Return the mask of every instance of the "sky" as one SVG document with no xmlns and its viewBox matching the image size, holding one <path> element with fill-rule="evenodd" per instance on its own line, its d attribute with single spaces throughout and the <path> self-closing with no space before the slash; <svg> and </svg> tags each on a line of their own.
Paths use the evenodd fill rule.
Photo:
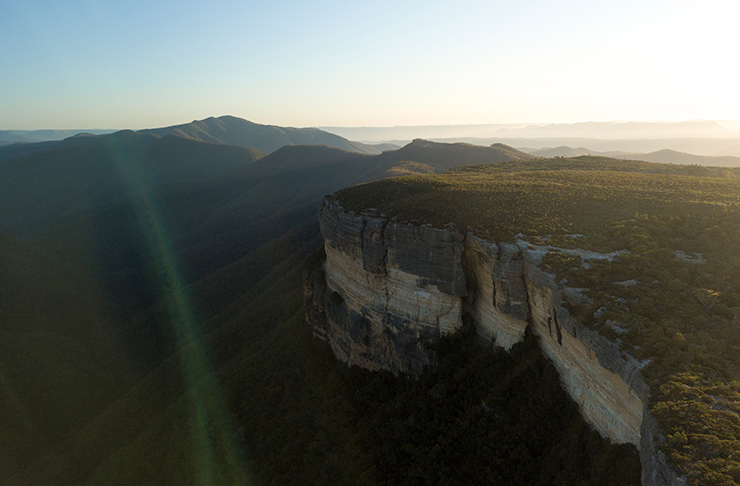
<svg viewBox="0 0 740 486">
<path fill-rule="evenodd" d="M 136 129 L 186 123 L 196 119 L 229 114 L 260 123 L 288 126 L 374 126 L 639 120 L 740 119 L 740 69 L 737 65 L 739 3 L 735 0 L 652 0 L 388 1 L 358 2 L 325 0 L 215 1 L 1 0 L 0 5 L 0 129 Z"/>
</svg>

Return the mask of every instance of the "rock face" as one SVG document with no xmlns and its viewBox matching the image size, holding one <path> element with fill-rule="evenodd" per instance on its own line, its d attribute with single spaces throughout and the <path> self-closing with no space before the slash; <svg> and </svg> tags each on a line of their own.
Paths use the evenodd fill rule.
<svg viewBox="0 0 740 486">
<path fill-rule="evenodd" d="M 445 333 L 453 332 L 461 326 L 462 299 L 467 293 L 461 262 L 464 247 L 462 235 L 425 227 L 406 225 L 346 213 L 337 206 L 322 210 L 320 222 L 327 255 L 325 270 L 326 291 L 318 304 L 327 317 L 324 323 L 314 323 L 318 335 L 328 341 L 339 359 L 371 369 L 382 369 L 415 374 L 430 362 L 431 357 L 425 350 L 423 344 Z"/>
<path fill-rule="evenodd" d="M 649 390 L 641 375 L 639 363 L 605 338 L 576 321 L 561 304 L 564 299 L 577 297 L 577 291 L 556 285 L 555 278 L 540 269 L 541 252 L 533 251 L 522 241 L 493 243 L 470 234 L 409 224 L 367 214 L 356 215 L 343 210 L 336 202 L 326 198 L 320 211 L 320 225 L 325 244 L 326 258 L 323 277 L 310 279 L 308 292 L 313 301 L 308 318 L 317 336 L 328 341 L 338 359 L 367 368 L 417 374 L 435 359 L 424 344 L 444 334 L 453 332 L 461 326 L 463 313 L 472 315 L 479 335 L 484 341 L 509 349 L 522 339 L 527 328 L 538 337 L 541 348 L 559 371 L 563 387 L 579 405 L 583 417 L 603 436 L 617 443 L 632 443 L 640 450 L 643 485 L 685 484 L 669 467 L 664 457 L 654 447 L 661 437 L 647 407 Z"/>
</svg>

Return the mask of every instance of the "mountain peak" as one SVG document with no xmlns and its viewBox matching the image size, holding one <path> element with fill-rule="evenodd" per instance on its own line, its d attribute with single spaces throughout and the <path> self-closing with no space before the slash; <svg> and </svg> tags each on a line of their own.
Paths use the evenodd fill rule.
<svg viewBox="0 0 740 486">
<path fill-rule="evenodd" d="M 271 153 L 286 145 L 325 145 L 352 152 L 368 154 L 377 154 L 381 150 L 314 128 L 301 128 L 283 127 L 259 124 L 231 115 L 223 115 L 218 117 L 211 117 L 201 120 L 196 120 L 190 123 L 161 128 L 141 130 L 141 133 L 150 133 L 162 136 L 170 134 L 175 134 L 200 141 L 250 147 L 265 153 Z"/>
</svg>

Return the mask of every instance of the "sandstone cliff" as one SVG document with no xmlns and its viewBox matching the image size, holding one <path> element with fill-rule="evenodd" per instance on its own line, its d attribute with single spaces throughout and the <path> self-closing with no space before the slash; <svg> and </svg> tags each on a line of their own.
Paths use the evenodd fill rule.
<svg viewBox="0 0 740 486">
<path fill-rule="evenodd" d="M 547 274 L 540 267 L 543 250 L 521 240 L 493 243 L 470 233 L 411 224 L 371 214 L 353 214 L 327 198 L 321 207 L 320 222 L 327 257 L 322 278 L 311 279 L 309 290 L 313 303 L 309 318 L 316 335 L 328 342 L 338 359 L 367 368 L 417 374 L 435 359 L 424 344 L 442 335 L 453 332 L 461 326 L 463 313 L 472 314 L 479 336 L 486 342 L 508 349 L 522 339 L 527 329 L 537 337 L 543 351 L 559 371 L 563 387 L 578 404 L 585 419 L 604 436 L 617 443 L 631 443 L 640 450 L 643 485 L 685 484 L 670 468 L 662 454 L 656 451 L 655 444 L 662 439 L 648 408 L 649 390 L 640 372 L 640 364 L 616 345 L 573 319 L 561 304 L 567 298 L 577 298 L 577 291 L 558 284 L 554 275 Z M 607 255 L 590 253 L 587 258 L 611 258 Z"/>
</svg>

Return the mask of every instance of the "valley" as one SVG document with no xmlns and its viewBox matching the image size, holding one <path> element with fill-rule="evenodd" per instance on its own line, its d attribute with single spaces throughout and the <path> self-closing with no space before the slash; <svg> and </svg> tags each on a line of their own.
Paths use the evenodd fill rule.
<svg viewBox="0 0 740 486">
<path fill-rule="evenodd" d="M 259 125 L 230 116 L 164 128 L 114 133 L 0 147 L 0 238 L 2 420 L 0 475 L 11 484 L 444 484 L 682 484 L 734 484 L 737 478 L 737 341 L 737 199 L 738 169 L 585 157 L 542 159 L 500 143 L 487 146 L 416 139 L 400 148 L 353 142 L 321 131 Z M 613 433 L 599 408 L 567 374 L 584 355 L 603 367 L 608 353 L 620 355 L 607 370 L 623 377 L 642 403 L 625 402 L 624 408 L 640 410 L 630 433 Z M 331 196 L 352 224 L 331 234 L 325 217 Z M 451 258 L 418 264 L 421 242 L 452 251 Z M 537 307 L 533 284 L 512 284 L 538 272 L 548 301 Z M 664 479 L 645 480 L 647 458 L 666 460 Z M 564 365 L 553 350 L 580 340 L 588 344 Z M 342 300 L 367 321 L 364 326 L 343 324 Z M 383 276 L 392 271 L 393 287 L 409 289 L 385 303 Z M 509 243 L 520 249 L 503 270 L 485 256 L 505 255 Z M 575 249 L 599 253 L 621 252 L 610 262 L 576 256 Z M 552 306 L 557 307 L 558 333 L 545 331 Z M 641 440 L 647 434 L 658 439 L 653 457 Z M 658 425 L 645 433 L 644 412 Z M 487 288 L 482 282 L 492 274 L 500 276 Z M 483 314 L 496 315 L 484 330 Z M 601 351 L 593 344 L 603 339 L 610 344 Z"/>
</svg>

